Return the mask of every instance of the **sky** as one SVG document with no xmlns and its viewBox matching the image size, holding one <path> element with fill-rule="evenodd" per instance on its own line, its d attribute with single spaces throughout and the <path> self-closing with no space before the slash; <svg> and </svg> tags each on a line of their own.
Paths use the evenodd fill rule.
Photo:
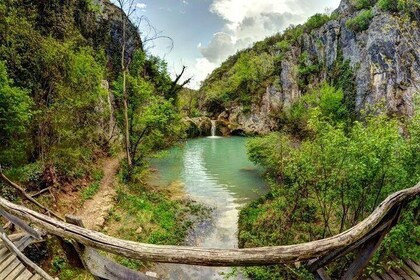
<svg viewBox="0 0 420 280">
<path fill-rule="evenodd" d="M 143 18 L 140 28 L 141 35 L 143 40 L 148 37 L 153 37 L 154 32 L 150 33 L 146 18 L 162 38 L 146 42 L 145 47 L 149 53 L 165 59 L 168 64 L 168 69 L 172 76 L 181 72 L 183 64 L 187 67 L 184 78 L 194 77 L 188 86 L 195 89 L 199 88 L 201 82 L 217 67 L 227 58 L 238 50 L 249 47 L 255 42 L 282 31 L 290 25 L 304 23 L 308 17 L 314 14 L 332 10 L 338 7 L 340 0 L 136 0 L 136 10 L 132 17 L 134 19 Z M 173 43 L 169 40 L 165 36 L 172 38 Z"/>
</svg>

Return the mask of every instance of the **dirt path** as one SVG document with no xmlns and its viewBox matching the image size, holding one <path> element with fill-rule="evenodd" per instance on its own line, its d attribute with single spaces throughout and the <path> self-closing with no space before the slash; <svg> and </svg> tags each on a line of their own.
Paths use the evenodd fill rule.
<svg viewBox="0 0 420 280">
<path fill-rule="evenodd" d="M 97 193 L 90 199 L 85 202 L 82 207 L 78 212 L 77 210 L 77 215 L 82 219 L 86 228 L 94 230 L 100 230 L 103 226 L 105 222 L 106 217 L 108 216 L 109 210 L 113 207 L 116 194 L 115 183 L 115 175 L 118 170 L 121 157 L 116 157 L 105 160 L 103 166 L 103 177 L 100 183 L 100 187 Z"/>
</svg>

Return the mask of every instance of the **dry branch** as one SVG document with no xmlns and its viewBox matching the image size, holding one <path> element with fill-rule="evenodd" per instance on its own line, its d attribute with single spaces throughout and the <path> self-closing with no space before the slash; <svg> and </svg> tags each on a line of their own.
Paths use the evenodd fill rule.
<svg viewBox="0 0 420 280">
<path fill-rule="evenodd" d="M 10 202 L 0 197 L 0 207 L 14 215 L 30 221 L 52 234 L 67 238 L 73 239 L 80 243 L 97 249 L 135 259 L 169 263 L 178 263 L 207 266 L 239 266 L 283 264 L 313 259 L 338 249 L 347 247 L 356 242 L 372 231 L 383 219 L 391 209 L 395 206 L 412 199 L 420 194 L 420 182 L 414 187 L 399 191 L 389 196 L 364 220 L 352 228 L 335 236 L 315 241 L 293 245 L 239 249 L 217 249 L 177 246 L 152 245 L 123 240 L 90 230 L 55 220 L 47 216 Z"/>
<path fill-rule="evenodd" d="M 0 179 L 1 179 L 9 185 L 19 191 L 20 193 L 23 197 L 24 198 L 28 200 L 40 208 L 44 210 L 48 213 L 49 213 L 56 218 L 62 221 L 64 221 L 65 220 L 53 211 L 49 209 L 41 204 L 30 195 L 20 186 L 12 181 L 7 177 L 6 177 L 2 171 L 1 166 L 0 167 Z"/>
</svg>

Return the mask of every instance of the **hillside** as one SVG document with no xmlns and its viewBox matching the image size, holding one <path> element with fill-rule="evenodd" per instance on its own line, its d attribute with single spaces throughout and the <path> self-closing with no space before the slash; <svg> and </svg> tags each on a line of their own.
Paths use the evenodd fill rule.
<svg viewBox="0 0 420 280">
<path fill-rule="evenodd" d="M 226 61 L 205 80 L 200 90 L 201 109 L 210 117 L 219 120 L 219 126 L 228 127 L 231 133 L 265 134 L 280 127 L 284 121 L 282 116 L 299 97 L 318 85 L 325 82 L 344 90 L 347 107 L 356 115 L 371 105 L 383 102 L 389 114 L 413 115 L 413 97 L 419 89 L 420 77 L 420 63 L 418 45 L 420 41 L 419 16 L 419 4 L 415 1 L 375 1 L 343 0 L 338 8 L 330 15 L 317 14 L 311 17 L 305 24 L 289 27 L 286 31 L 256 43 L 251 48 L 240 51 Z"/>
</svg>

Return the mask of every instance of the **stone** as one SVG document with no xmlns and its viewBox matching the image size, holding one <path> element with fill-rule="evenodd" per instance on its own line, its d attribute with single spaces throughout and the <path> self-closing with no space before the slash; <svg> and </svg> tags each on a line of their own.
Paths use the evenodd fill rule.
<svg viewBox="0 0 420 280">
<path fill-rule="evenodd" d="M 144 274 L 146 274 L 146 276 L 154 278 L 158 279 L 156 278 L 158 278 L 158 274 L 155 272 L 148 271 Z"/>
<path fill-rule="evenodd" d="M 136 231 L 134 232 L 137 234 L 141 234 L 143 230 L 143 228 L 142 227 L 138 227 Z"/>
</svg>

